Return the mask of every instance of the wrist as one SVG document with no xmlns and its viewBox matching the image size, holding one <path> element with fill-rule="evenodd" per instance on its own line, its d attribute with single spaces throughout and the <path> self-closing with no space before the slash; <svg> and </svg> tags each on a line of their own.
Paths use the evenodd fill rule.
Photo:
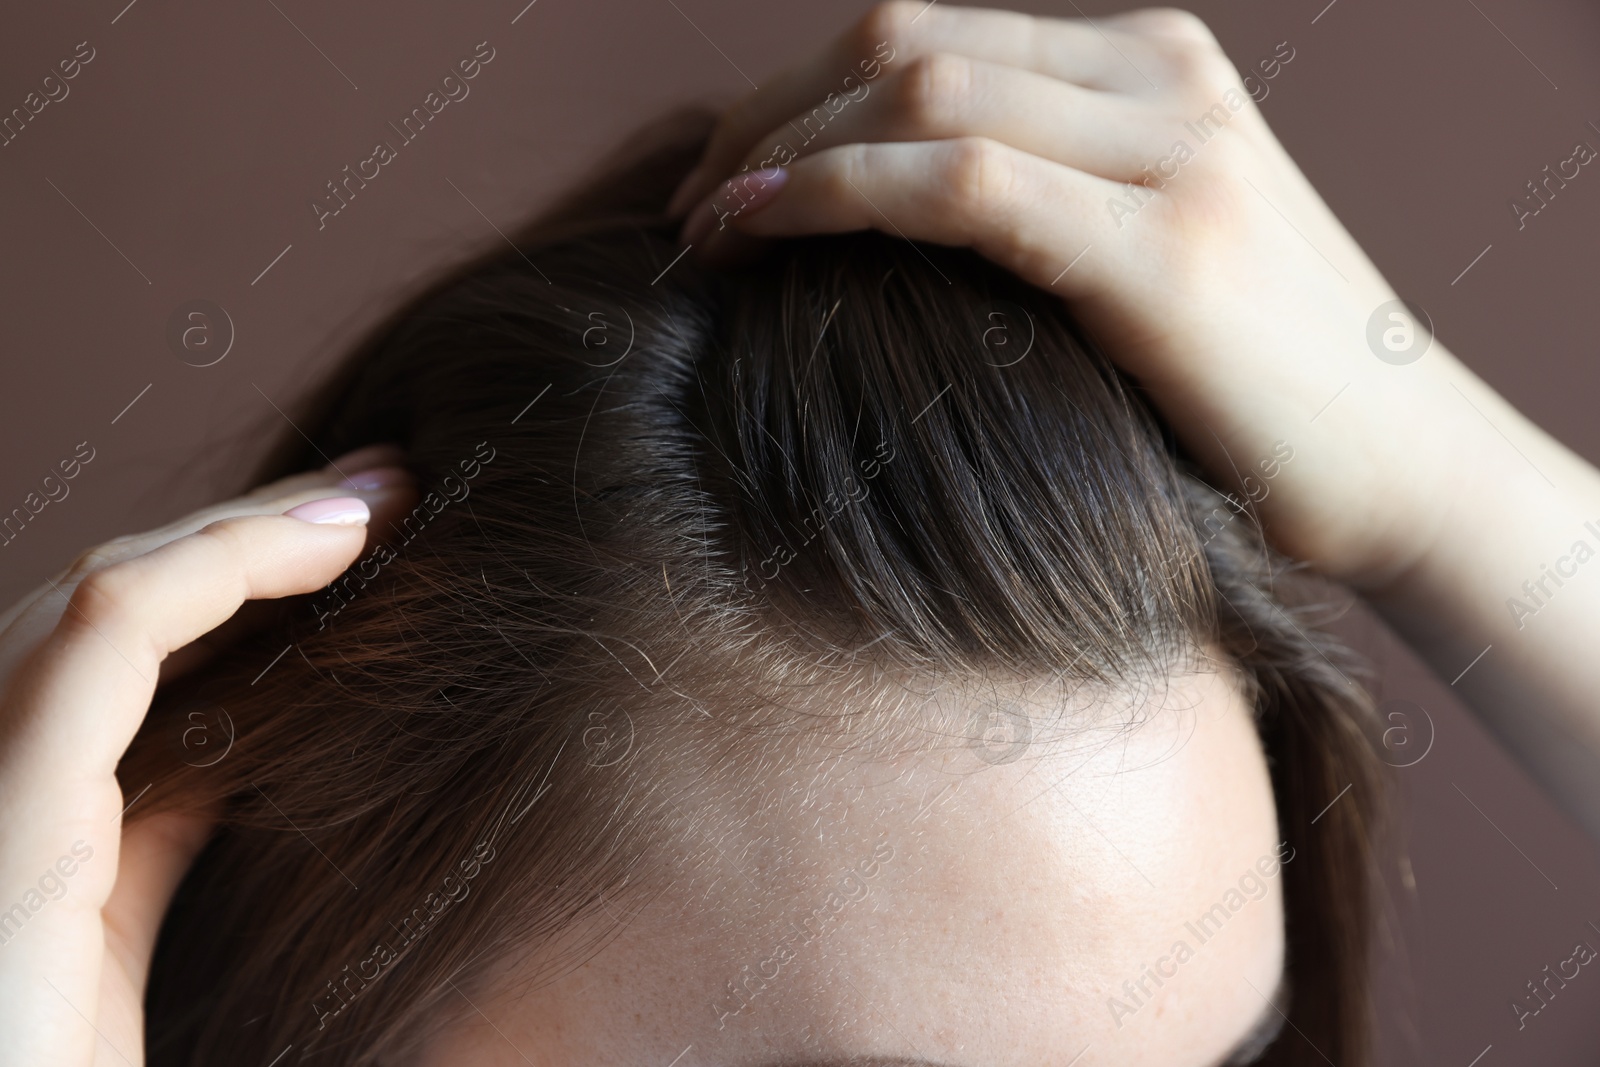
<svg viewBox="0 0 1600 1067">
<path fill-rule="evenodd" d="M 1537 575 L 1541 562 L 1551 562 L 1581 534 L 1600 548 L 1600 536 L 1583 534 L 1586 520 L 1600 527 L 1600 474 L 1538 427 L 1472 373 L 1453 361 L 1444 385 L 1446 409 L 1438 418 L 1434 453 L 1438 457 L 1417 480 L 1396 536 L 1384 543 L 1379 565 L 1353 576 L 1349 583 L 1372 601 L 1396 601 L 1423 596 L 1498 615 L 1506 597 L 1514 594 L 1526 572 Z"/>
<path fill-rule="evenodd" d="M 1297 428 L 1287 424 L 1282 432 L 1296 441 L 1296 459 L 1281 489 L 1261 507 L 1267 533 L 1277 547 L 1363 594 L 1374 597 L 1467 539 L 1490 535 L 1501 521 L 1507 495 L 1546 507 L 1538 490 L 1550 488 L 1524 456 L 1544 453 L 1553 443 L 1439 345 L 1422 365 L 1395 367 L 1359 359 L 1345 364 L 1349 383 Z"/>
</svg>

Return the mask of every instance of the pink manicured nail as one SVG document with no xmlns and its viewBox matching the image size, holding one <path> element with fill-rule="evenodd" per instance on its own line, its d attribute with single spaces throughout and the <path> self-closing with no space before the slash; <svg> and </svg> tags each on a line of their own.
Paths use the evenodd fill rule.
<svg viewBox="0 0 1600 1067">
<path fill-rule="evenodd" d="M 723 186 L 739 201 L 728 205 L 738 214 L 748 215 L 763 208 L 772 201 L 789 180 L 789 172 L 781 166 L 774 166 L 769 168 L 737 175 Z"/>
<path fill-rule="evenodd" d="M 350 475 L 343 480 L 341 487 L 372 491 L 395 485 L 409 483 L 412 479 L 410 472 L 403 467 L 388 466 L 368 469 Z"/>
<path fill-rule="evenodd" d="M 317 524 L 365 525 L 370 517 L 370 511 L 365 502 L 353 497 L 336 497 L 315 500 L 300 504 L 284 512 L 286 516 Z"/>
<path fill-rule="evenodd" d="M 697 205 L 687 218 L 680 236 L 680 244 L 690 245 L 707 241 L 713 233 L 726 227 L 732 219 L 751 215 L 768 205 L 787 183 L 789 172 L 777 166 L 758 171 L 743 172 L 726 181 L 706 200 Z"/>
</svg>

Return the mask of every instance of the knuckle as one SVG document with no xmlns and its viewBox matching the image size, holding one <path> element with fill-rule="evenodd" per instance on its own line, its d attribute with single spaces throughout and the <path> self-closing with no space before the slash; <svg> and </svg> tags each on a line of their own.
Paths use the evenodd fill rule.
<svg viewBox="0 0 1600 1067">
<path fill-rule="evenodd" d="M 869 146 L 864 143 L 853 143 L 828 150 L 828 155 L 836 162 L 826 171 L 827 198 L 834 203 L 854 203 L 860 199 L 857 189 L 864 178 L 868 163 Z"/>
<path fill-rule="evenodd" d="M 1002 200 L 1009 194 L 1014 178 L 1014 164 L 1010 155 L 999 143 L 985 137 L 963 137 L 951 141 L 946 152 L 944 172 L 946 193 L 952 206 L 966 211 L 981 210 Z"/>
<path fill-rule="evenodd" d="M 69 582 L 79 582 L 88 576 L 109 566 L 126 556 L 128 543 L 131 539 L 125 536 L 116 538 L 81 552 L 72 562 L 66 571 L 65 580 Z"/>
<path fill-rule="evenodd" d="M 1132 12 L 1128 16 L 1128 22 L 1140 32 L 1149 36 L 1179 39 L 1196 43 L 1216 45 L 1215 36 L 1202 18 L 1190 11 L 1174 7 L 1155 7 Z"/>
<path fill-rule="evenodd" d="M 1195 90 L 1217 92 L 1237 80 L 1232 66 L 1220 49 L 1210 45 L 1180 38 L 1162 38 L 1155 42 L 1155 49 L 1168 73 L 1179 85 Z"/>
<path fill-rule="evenodd" d="M 138 594 L 138 579 L 135 569 L 126 563 L 115 563 L 94 570 L 86 575 L 73 591 L 70 598 L 71 609 L 63 615 L 63 622 L 86 624 L 98 631 L 108 631 L 125 614 Z"/>
<path fill-rule="evenodd" d="M 915 58 L 907 67 L 901 79 L 899 108 L 918 128 L 933 129 L 945 124 L 952 115 L 959 111 L 971 94 L 974 74 L 973 64 L 965 57 L 948 53 L 933 53 Z"/>
<path fill-rule="evenodd" d="M 884 46 L 888 47 L 892 56 L 902 51 L 907 43 L 912 21 L 925 5 L 912 0 L 883 0 L 868 11 L 856 25 L 852 37 L 853 49 L 864 55 L 871 55 Z"/>
<path fill-rule="evenodd" d="M 1144 49 L 1160 63 L 1164 73 L 1182 89 L 1218 89 L 1236 80 L 1232 66 L 1216 38 L 1204 21 L 1189 11 L 1164 7 L 1143 9 L 1116 18 L 1116 26 L 1140 39 Z"/>
<path fill-rule="evenodd" d="M 199 539 L 214 542 L 226 555 L 228 560 L 241 560 L 248 549 L 241 532 L 249 525 L 253 525 L 254 516 L 229 516 L 210 522 L 197 531 L 195 535 Z"/>
</svg>

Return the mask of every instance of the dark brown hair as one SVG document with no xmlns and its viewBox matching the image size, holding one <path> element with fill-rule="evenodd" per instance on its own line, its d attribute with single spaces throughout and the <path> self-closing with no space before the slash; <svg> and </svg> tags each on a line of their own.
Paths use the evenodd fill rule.
<svg viewBox="0 0 1600 1067">
<path fill-rule="evenodd" d="M 717 771 L 792 724 L 824 721 L 805 694 L 832 685 L 859 695 L 821 724 L 857 735 L 855 720 L 882 720 L 883 679 L 1050 675 L 1123 688 L 1162 675 L 1194 648 L 1213 648 L 1245 678 L 1269 761 L 1282 833 L 1299 857 L 1284 868 L 1292 1022 L 1266 1064 L 1365 1063 L 1371 824 L 1381 800 L 1369 697 L 1350 680 L 1350 657 L 1315 628 L 1327 612 L 1324 586 L 1265 547 L 1246 506 L 1199 481 L 1137 394 L 1052 298 L 969 253 L 863 234 L 785 242 L 759 263 L 721 274 L 681 259 L 662 205 L 703 144 L 703 118 L 671 122 L 668 146 L 616 164 L 501 247 L 450 273 L 383 323 L 295 420 L 316 445 L 293 435 L 259 474 L 275 477 L 372 441 L 400 442 L 426 494 L 418 509 L 326 591 L 283 603 L 277 623 L 163 692 L 122 767 L 123 783 L 157 783 L 143 809 L 221 801 L 222 824 L 179 891 L 162 930 L 147 999 L 150 1064 L 265 1062 L 292 1045 L 288 1063 L 373 1064 L 458 1004 L 451 996 L 511 949 L 546 946 L 644 869 L 651 842 L 671 841 L 684 807 L 659 787 L 666 758 Z M 567 944 L 557 964 L 581 959 L 587 944 Z M 1346 785 L 1352 794 L 1311 822 Z"/>
</svg>

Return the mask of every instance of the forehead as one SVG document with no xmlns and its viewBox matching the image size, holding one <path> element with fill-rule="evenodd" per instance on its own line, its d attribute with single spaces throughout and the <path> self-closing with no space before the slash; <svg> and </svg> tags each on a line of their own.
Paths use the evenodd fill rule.
<svg viewBox="0 0 1600 1067">
<path fill-rule="evenodd" d="M 1283 946 L 1277 831 L 1270 784 L 1248 709 L 1225 674 L 1193 674 L 1119 707 L 1104 705 L 1072 729 L 1034 732 L 1028 747 L 1011 743 L 1050 711 L 1014 701 L 974 713 L 972 735 L 895 757 L 856 761 L 819 754 L 759 768 L 759 788 L 700 778 L 685 805 L 665 870 L 644 896 L 604 907 L 605 945 L 554 982 L 531 988 L 509 972 L 475 1003 L 480 1010 L 435 1045 L 437 1062 L 524 1062 L 679 1063 L 737 1067 L 876 1055 L 985 1066 L 1099 1064 L 1211 1067 L 1250 1026 L 1278 981 Z"/>
</svg>

